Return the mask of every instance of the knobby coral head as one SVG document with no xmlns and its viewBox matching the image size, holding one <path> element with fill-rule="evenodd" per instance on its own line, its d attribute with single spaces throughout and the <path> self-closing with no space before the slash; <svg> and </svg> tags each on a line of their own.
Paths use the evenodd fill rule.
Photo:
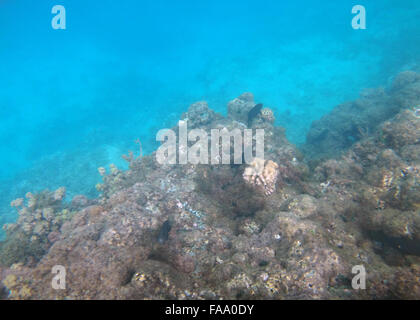
<svg viewBox="0 0 420 320">
<path fill-rule="evenodd" d="M 279 167 L 277 163 L 271 160 L 266 160 L 259 158 L 255 158 L 250 165 L 245 168 L 243 175 L 243 177 L 246 182 L 259 188 L 263 188 L 264 194 L 268 195 L 272 194 L 276 188 L 277 177 L 279 172 L 278 169 Z"/>
</svg>

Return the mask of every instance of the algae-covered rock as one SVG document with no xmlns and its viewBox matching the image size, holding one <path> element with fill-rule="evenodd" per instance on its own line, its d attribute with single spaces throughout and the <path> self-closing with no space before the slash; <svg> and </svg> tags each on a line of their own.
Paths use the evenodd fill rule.
<svg viewBox="0 0 420 320">
<path fill-rule="evenodd" d="M 254 97 L 252 93 L 243 93 L 243 94 L 228 103 L 228 116 L 230 119 L 238 121 L 243 123 L 246 124 L 248 123 L 248 114 L 255 105 Z"/>
<path fill-rule="evenodd" d="M 409 71 L 402 73 L 395 78 L 393 84 L 387 90 L 381 89 L 370 90 L 363 92 L 358 100 L 342 104 L 333 109 L 330 113 L 324 116 L 319 120 L 313 122 L 307 136 L 305 150 L 311 158 L 321 158 L 334 157 L 348 149 L 356 142 L 374 133 L 380 124 L 394 116 L 403 109 L 410 109 L 414 108 L 420 104 L 420 77 L 416 72 Z M 414 126 L 413 129 L 407 128 L 408 130 L 403 129 L 399 135 L 395 135 L 394 139 L 399 139 L 392 144 L 405 143 L 417 139 L 407 132 L 411 132 L 415 135 L 414 136 L 418 135 L 413 130 L 416 125 L 410 121 L 404 122 L 406 126 Z M 385 140 L 387 130 L 385 125 Z"/>
</svg>

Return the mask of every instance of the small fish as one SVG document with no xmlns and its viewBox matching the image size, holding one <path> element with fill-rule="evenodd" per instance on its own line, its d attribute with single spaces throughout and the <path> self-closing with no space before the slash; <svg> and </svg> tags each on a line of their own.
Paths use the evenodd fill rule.
<svg viewBox="0 0 420 320">
<path fill-rule="evenodd" d="M 162 244 L 166 242 L 169 238 L 169 233 L 172 227 L 171 222 L 168 220 L 166 220 L 160 229 L 159 234 L 157 239 L 160 244 Z"/>
<path fill-rule="evenodd" d="M 260 103 L 260 104 L 255 105 L 248 113 L 248 128 L 251 124 L 253 119 L 260 113 L 263 106 L 264 105 Z"/>
</svg>

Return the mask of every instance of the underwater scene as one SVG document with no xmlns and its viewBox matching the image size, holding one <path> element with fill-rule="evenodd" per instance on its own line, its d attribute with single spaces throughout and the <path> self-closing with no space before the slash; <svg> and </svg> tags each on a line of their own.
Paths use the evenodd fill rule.
<svg viewBox="0 0 420 320">
<path fill-rule="evenodd" d="M 177 0 L 0 0 L 0 227 L 0 299 L 45 300 L 109 300 L 289 300 L 332 299 L 355 300 L 389 299 L 420 300 L 420 2 L 416 0 L 292 0 Z"/>
</svg>

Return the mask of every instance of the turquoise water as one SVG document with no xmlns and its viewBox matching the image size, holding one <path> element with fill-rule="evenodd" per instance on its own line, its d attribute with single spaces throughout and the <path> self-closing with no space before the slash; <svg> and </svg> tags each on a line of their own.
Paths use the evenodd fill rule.
<svg viewBox="0 0 420 320">
<path fill-rule="evenodd" d="M 275 111 L 278 124 L 286 127 L 289 140 L 297 144 L 303 143 L 311 122 L 328 112 L 339 103 L 357 98 L 360 91 L 367 87 L 386 86 L 397 72 L 418 67 L 414 63 L 420 59 L 420 7 L 417 0 L 314 1 L 212 0 L 146 1 L 64 0 L 59 2 L 43 0 L 0 0 L 0 224 L 15 220 L 17 215 L 9 207 L 10 201 L 29 192 L 66 185 L 70 199 L 75 194 L 96 195 L 95 184 L 101 180 L 96 168 L 113 163 L 122 168 L 126 165 L 120 155 L 135 147 L 134 140 L 140 137 L 146 154 L 156 149 L 155 135 L 158 130 L 173 125 L 190 104 L 199 100 L 206 100 L 214 110 L 224 113 L 228 101 L 247 91 L 253 92 L 257 100 Z M 367 12 L 367 30 L 351 29 L 351 7 L 356 4 L 365 5 Z M 51 26 L 51 9 L 56 3 L 66 7 L 66 30 L 53 30 Z"/>
</svg>

